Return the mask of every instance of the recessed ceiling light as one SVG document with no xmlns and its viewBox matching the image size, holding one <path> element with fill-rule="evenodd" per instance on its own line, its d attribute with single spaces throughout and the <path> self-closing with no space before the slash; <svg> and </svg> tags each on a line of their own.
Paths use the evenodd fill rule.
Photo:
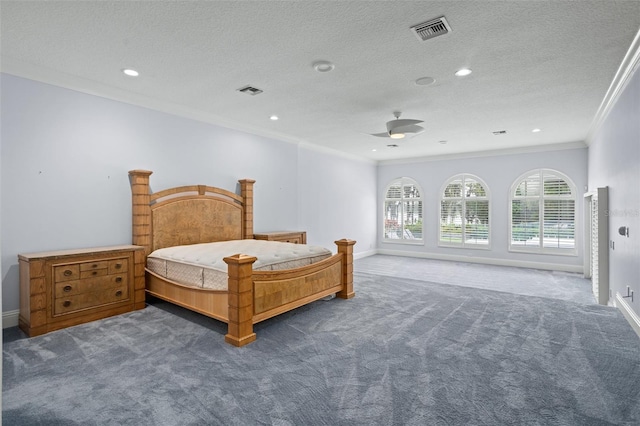
<svg viewBox="0 0 640 426">
<path fill-rule="evenodd" d="M 372 149 L 372 152 L 377 152 L 377 149 Z"/>
<path fill-rule="evenodd" d="M 415 84 L 421 86 L 427 86 L 432 84 L 435 83 L 435 79 L 431 77 L 423 77 L 416 80 L 415 79 Z"/>
<path fill-rule="evenodd" d="M 270 118 L 270 120 L 275 121 L 276 121 L 280 118 L 276 115 L 271 115 Z"/>
<path fill-rule="evenodd" d="M 461 77 L 470 75 L 472 72 L 472 70 L 468 68 L 462 68 L 455 72 L 455 76 Z"/>
<path fill-rule="evenodd" d="M 541 131 L 541 129 L 537 128 L 536 128 L 532 130 L 533 133 L 537 133 Z"/>
<path fill-rule="evenodd" d="M 136 70 L 130 69 L 123 69 L 122 72 L 127 75 L 130 76 L 135 77 L 139 75 L 139 74 Z"/>
<path fill-rule="evenodd" d="M 335 67 L 331 62 L 322 60 L 323 61 L 317 61 L 312 64 L 313 68 L 318 72 L 325 73 L 323 72 L 328 72 L 332 71 Z"/>
</svg>

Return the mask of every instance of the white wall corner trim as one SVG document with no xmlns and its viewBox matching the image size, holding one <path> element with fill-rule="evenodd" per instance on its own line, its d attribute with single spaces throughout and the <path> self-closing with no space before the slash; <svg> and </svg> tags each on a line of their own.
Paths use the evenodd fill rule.
<svg viewBox="0 0 640 426">
<path fill-rule="evenodd" d="M 534 269 L 579 273 L 583 273 L 583 265 L 578 265 L 560 264 L 503 259 L 464 256 L 462 255 L 454 255 L 416 252 L 379 249 L 378 254 L 421 258 L 461 262 L 475 263 L 502 266 L 518 267 Z"/>
<path fill-rule="evenodd" d="M 15 310 L 11 311 L 3 312 L 2 317 L 2 328 L 8 328 L 18 326 L 19 320 L 19 310 Z"/>
<path fill-rule="evenodd" d="M 640 318 L 632 309 L 620 293 L 616 292 L 616 297 L 614 301 L 614 305 L 621 311 L 633 329 L 640 338 Z"/>
<path fill-rule="evenodd" d="M 591 144 L 595 135 L 599 129 L 628 83 L 640 64 L 640 30 L 639 30 L 630 46 L 628 51 L 619 67 L 613 80 L 599 107 L 590 127 L 585 141 L 587 145 Z"/>
</svg>

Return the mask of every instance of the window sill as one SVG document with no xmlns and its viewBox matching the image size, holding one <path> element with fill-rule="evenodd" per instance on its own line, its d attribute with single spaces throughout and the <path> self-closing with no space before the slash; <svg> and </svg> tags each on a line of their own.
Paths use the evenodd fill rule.
<svg viewBox="0 0 640 426">
<path fill-rule="evenodd" d="M 451 248 L 462 249 L 483 250 L 491 250 L 491 248 L 490 244 L 484 245 L 470 245 L 454 244 L 438 243 L 438 247 L 441 248 Z"/>
<path fill-rule="evenodd" d="M 551 249 L 543 249 L 537 248 L 533 249 L 524 249 L 509 247 L 508 251 L 514 253 L 523 253 L 528 254 L 547 255 L 558 256 L 579 257 L 576 249 L 557 250 Z"/>
<path fill-rule="evenodd" d="M 386 239 L 381 241 L 383 242 L 381 243 L 397 244 L 410 245 L 424 245 L 424 240 L 418 240 L 398 239 Z"/>
</svg>

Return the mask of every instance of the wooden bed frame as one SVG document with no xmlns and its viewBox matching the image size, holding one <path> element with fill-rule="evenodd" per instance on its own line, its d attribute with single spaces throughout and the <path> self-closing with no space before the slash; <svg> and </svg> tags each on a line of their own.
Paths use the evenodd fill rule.
<svg viewBox="0 0 640 426">
<path fill-rule="evenodd" d="M 338 253 L 320 262 L 294 269 L 275 271 L 252 271 L 252 265 L 257 259 L 252 256 L 231 253 L 224 260 L 228 266 L 228 290 L 224 291 L 190 287 L 168 280 L 146 269 L 146 293 L 229 324 L 225 337 L 225 341 L 236 346 L 243 346 L 255 340 L 254 324 L 335 293 L 338 298 L 348 299 L 354 297 L 353 284 L 353 240 L 343 239 L 336 242 Z M 185 186 L 168 189 L 151 194 L 149 182 L 151 171 L 143 170 L 133 170 L 129 172 L 132 194 L 133 244 L 144 247 L 145 257 L 155 250 L 170 246 L 253 238 L 253 180 L 240 180 L 240 195 L 223 189 L 202 185 Z"/>
</svg>

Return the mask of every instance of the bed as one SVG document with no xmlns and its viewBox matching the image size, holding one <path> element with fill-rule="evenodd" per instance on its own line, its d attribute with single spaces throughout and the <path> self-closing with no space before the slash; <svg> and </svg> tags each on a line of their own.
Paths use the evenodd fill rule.
<svg viewBox="0 0 640 426">
<path fill-rule="evenodd" d="M 302 266 L 294 261 L 287 261 L 276 268 L 264 260 L 268 258 L 266 245 L 260 249 L 260 259 L 252 253 L 235 252 L 234 247 L 254 251 L 243 244 L 254 244 L 247 240 L 253 240 L 253 180 L 245 179 L 239 181 L 240 195 L 228 190 L 204 185 L 181 186 L 151 193 L 150 184 L 151 170 L 133 170 L 129 172 L 132 195 L 132 230 L 133 244 L 144 247 L 145 261 L 145 293 L 227 323 L 229 328 L 224 340 L 235 346 L 243 346 L 255 340 L 254 324 L 312 302 L 335 294 L 338 298 L 349 299 L 355 296 L 353 289 L 353 248 L 355 241 L 347 239 L 336 240 L 337 254 L 306 253 L 308 258 Z M 226 267 L 226 286 L 220 284 L 219 277 L 207 283 L 202 271 L 202 286 L 188 283 L 177 275 L 163 274 L 162 260 L 158 263 L 158 254 L 179 246 L 194 249 L 203 257 L 210 246 L 225 245 L 229 251 L 222 259 Z M 164 272 L 176 267 L 180 254 L 164 255 Z M 281 249 L 288 243 L 268 241 L 258 242 Z M 308 248 L 300 246 L 296 248 L 288 247 L 287 251 L 304 251 Z M 207 262 L 218 264 L 222 262 L 208 257 Z M 175 265 L 167 266 L 169 261 L 175 261 Z M 199 275 L 189 271 L 186 275 Z"/>
</svg>

